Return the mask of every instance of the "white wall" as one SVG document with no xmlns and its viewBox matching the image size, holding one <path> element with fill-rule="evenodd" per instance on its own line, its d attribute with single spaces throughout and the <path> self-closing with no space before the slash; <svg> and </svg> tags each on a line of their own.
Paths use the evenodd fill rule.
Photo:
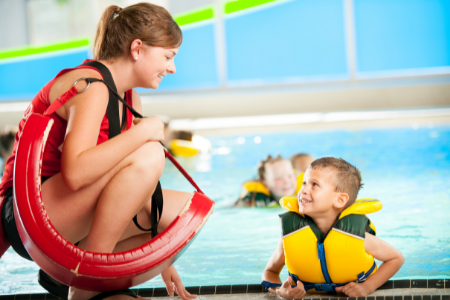
<svg viewBox="0 0 450 300">
<path fill-rule="evenodd" d="M 26 0 L 0 0 L 0 11 L 1 15 L 0 20 L 0 49 L 8 48 L 12 48 L 26 46 L 28 43 L 27 24 L 26 13 Z"/>
</svg>

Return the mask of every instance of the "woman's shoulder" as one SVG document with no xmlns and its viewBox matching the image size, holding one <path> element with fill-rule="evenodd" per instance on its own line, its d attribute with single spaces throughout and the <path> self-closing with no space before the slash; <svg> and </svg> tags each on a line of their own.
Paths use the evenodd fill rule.
<svg viewBox="0 0 450 300">
<path fill-rule="evenodd" d="M 97 71 L 93 69 L 89 68 L 77 68 L 72 70 L 68 71 L 61 75 L 56 78 L 53 84 L 52 88 L 50 92 L 50 98 L 53 98 L 51 94 L 57 94 L 59 95 L 69 90 L 79 78 L 95 78 L 102 79 L 101 74 Z M 86 82 L 79 81 L 77 84 L 77 89 L 81 88 L 81 86 L 86 85 Z"/>
<path fill-rule="evenodd" d="M 49 99 L 51 103 L 60 96 L 66 92 L 76 83 L 77 90 L 82 90 L 87 86 L 87 82 L 83 80 L 78 80 L 84 78 L 95 78 L 102 79 L 101 74 L 97 71 L 93 69 L 89 68 L 76 68 L 65 73 L 57 77 L 54 82 L 50 90 L 49 95 Z M 107 88 L 103 85 L 97 84 L 99 85 L 91 85 L 93 86 L 88 88 L 91 90 L 97 90 L 97 93 L 108 93 Z"/>
</svg>

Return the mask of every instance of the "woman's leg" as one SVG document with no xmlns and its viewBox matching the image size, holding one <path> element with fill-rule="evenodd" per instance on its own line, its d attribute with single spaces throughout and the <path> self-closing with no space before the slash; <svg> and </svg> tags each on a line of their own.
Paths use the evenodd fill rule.
<svg viewBox="0 0 450 300">
<path fill-rule="evenodd" d="M 152 194 L 164 167 L 164 156 L 161 144 L 154 142 L 149 142 L 138 149 L 123 160 L 109 172 L 92 184 L 77 191 L 72 191 L 65 186 L 61 174 L 56 175 L 46 181 L 42 187 L 42 197 L 47 214 L 56 230 L 64 237 L 74 244 L 89 235 L 87 242 L 87 250 L 99 252 L 111 252 L 133 216 L 143 208 Z M 89 239 L 91 235 L 96 238 Z"/>
<path fill-rule="evenodd" d="M 163 212 L 158 227 L 158 232 L 161 232 L 167 228 L 175 219 L 177 217 L 188 201 L 192 197 L 192 193 L 183 192 L 163 189 L 163 197 L 164 201 Z M 145 232 L 136 227 L 133 221 L 129 221 L 127 226 L 115 247 L 113 252 L 120 252 L 129 250 L 137 247 L 151 240 L 151 233 Z M 137 214 L 138 223 L 144 228 L 151 228 L 150 216 L 151 210 L 151 197 L 143 208 Z M 87 239 L 83 239 L 77 246 L 84 249 L 86 244 Z"/>
<path fill-rule="evenodd" d="M 192 197 L 192 193 L 181 192 L 162 189 L 164 202 L 163 211 L 158 227 L 158 232 L 160 232 L 167 228 L 174 220 L 185 206 L 188 201 Z M 127 227 L 112 252 L 120 252 L 129 250 L 137 247 L 151 240 L 151 233 L 144 232 L 136 227 L 133 221 L 129 221 Z M 151 226 L 150 218 L 151 208 L 151 196 L 144 206 L 138 213 L 138 221 L 141 226 L 145 228 L 150 228 Z M 69 299 L 88 299 L 100 293 L 101 292 L 95 292 L 79 290 L 71 287 L 69 291 Z M 79 242 L 78 247 L 85 248 L 87 238 Z M 124 297 L 119 299 L 132 299 L 132 297 Z"/>
</svg>

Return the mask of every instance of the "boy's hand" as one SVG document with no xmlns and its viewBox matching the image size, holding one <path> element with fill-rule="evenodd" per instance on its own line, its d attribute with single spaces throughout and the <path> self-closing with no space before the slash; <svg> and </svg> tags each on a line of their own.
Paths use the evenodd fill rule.
<svg viewBox="0 0 450 300">
<path fill-rule="evenodd" d="M 283 283 L 281 287 L 275 289 L 273 288 L 272 288 L 267 289 L 272 293 L 282 297 L 286 299 L 299 299 L 303 298 L 306 293 L 306 292 L 303 285 L 300 281 L 297 281 L 297 285 L 296 287 L 292 287 L 291 285 L 292 279 L 290 275 L 287 280 Z"/>
<path fill-rule="evenodd" d="M 341 287 L 337 287 L 335 291 L 341 292 L 348 296 L 349 297 L 363 297 L 373 292 L 369 290 L 367 286 L 363 283 L 361 283 L 351 282 L 346 285 Z"/>
<path fill-rule="evenodd" d="M 174 292 L 180 296 L 183 300 L 189 300 L 197 297 L 195 296 L 197 295 L 191 295 L 185 288 L 181 281 L 181 279 L 177 273 L 173 265 L 171 265 L 171 266 L 162 272 L 161 275 L 163 281 L 166 286 L 167 291 L 170 296 L 172 297 L 174 296 Z"/>
</svg>

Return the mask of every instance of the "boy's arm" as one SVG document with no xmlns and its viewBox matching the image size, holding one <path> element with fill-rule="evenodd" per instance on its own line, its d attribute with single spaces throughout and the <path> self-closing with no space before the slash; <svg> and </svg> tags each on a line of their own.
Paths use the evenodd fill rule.
<svg viewBox="0 0 450 300">
<path fill-rule="evenodd" d="M 262 280 L 265 281 L 272 282 L 270 283 L 282 284 L 279 275 L 285 264 L 285 258 L 282 239 L 280 239 L 276 249 L 273 253 L 270 259 L 263 272 L 262 276 Z"/>
<path fill-rule="evenodd" d="M 301 299 L 305 294 L 304 285 L 299 281 L 297 282 L 297 286 L 293 288 L 291 285 L 292 280 L 290 276 L 288 278 L 285 282 L 282 282 L 279 275 L 285 264 L 285 258 L 282 239 L 280 239 L 279 243 L 276 249 L 272 255 L 262 275 L 262 280 L 281 285 L 280 287 L 272 287 L 267 289 L 272 293 L 287 299 Z"/>
<path fill-rule="evenodd" d="M 373 256 L 374 258 L 383 262 L 379 269 L 364 282 L 362 283 L 358 283 L 352 282 L 342 287 L 336 288 L 337 291 L 340 291 L 350 297 L 364 296 L 373 292 L 374 291 L 388 280 L 400 269 L 404 262 L 404 257 L 399 251 L 389 244 L 382 240 L 366 232 L 365 235 L 365 251 Z"/>
</svg>

